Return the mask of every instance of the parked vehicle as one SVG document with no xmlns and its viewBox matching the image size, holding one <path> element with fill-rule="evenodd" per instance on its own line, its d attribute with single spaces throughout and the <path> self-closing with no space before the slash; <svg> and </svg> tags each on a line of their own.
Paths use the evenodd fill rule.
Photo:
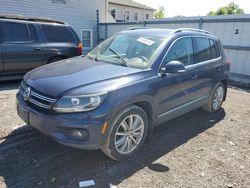
<svg viewBox="0 0 250 188">
<path fill-rule="evenodd" d="M 151 134 L 154 127 L 190 111 L 201 107 L 209 113 L 217 112 L 226 98 L 229 75 L 229 65 L 226 61 L 220 41 L 210 33 L 201 30 L 183 29 L 172 30 L 162 29 L 136 29 L 121 32 L 104 41 L 84 57 L 78 57 L 41 67 L 26 74 L 17 95 L 17 111 L 20 117 L 28 124 L 54 139 L 58 142 L 68 146 L 85 149 L 97 149 L 101 148 L 104 153 L 116 160 L 122 160 L 132 155 L 141 148 L 147 136 Z"/>
<path fill-rule="evenodd" d="M 19 79 L 27 72 L 40 66 L 64 59 L 80 55 L 82 54 L 82 45 L 78 37 L 71 27 L 63 22 L 49 19 L 15 16 L 0 16 L 0 80 Z"/>
</svg>

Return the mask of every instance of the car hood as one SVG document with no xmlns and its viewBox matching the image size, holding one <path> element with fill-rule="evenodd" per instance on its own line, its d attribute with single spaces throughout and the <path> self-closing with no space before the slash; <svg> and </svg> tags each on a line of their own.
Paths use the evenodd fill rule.
<svg viewBox="0 0 250 188">
<path fill-rule="evenodd" d="M 138 69 L 120 66 L 106 63 L 98 62 L 82 57 L 77 57 L 70 59 L 64 60 L 35 69 L 27 73 L 24 77 L 24 81 L 32 88 L 44 94 L 55 97 L 60 96 L 72 89 L 96 83 L 100 87 L 100 82 L 106 82 L 112 80 L 116 82 L 130 74 L 140 72 L 143 70 Z M 101 92 L 102 88 L 99 88 Z M 94 92 L 99 92 L 98 90 Z"/>
</svg>

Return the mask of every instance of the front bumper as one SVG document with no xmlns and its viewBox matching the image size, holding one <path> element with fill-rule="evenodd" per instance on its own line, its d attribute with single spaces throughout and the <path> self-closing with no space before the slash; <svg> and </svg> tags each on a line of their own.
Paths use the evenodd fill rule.
<svg viewBox="0 0 250 188">
<path fill-rule="evenodd" d="M 105 122 L 106 117 L 106 113 L 101 110 L 95 110 L 91 112 L 78 113 L 66 114 L 54 114 L 41 111 L 34 108 L 29 105 L 25 102 L 20 94 L 17 94 L 17 112 L 19 116 L 24 122 L 38 130 L 44 134 L 50 137 L 61 144 L 76 148 L 85 149 L 98 149 L 102 146 L 104 142 L 102 133 L 102 128 Z M 85 136 L 80 139 L 73 138 L 70 134 L 72 130 L 78 130 L 83 132 Z"/>
</svg>

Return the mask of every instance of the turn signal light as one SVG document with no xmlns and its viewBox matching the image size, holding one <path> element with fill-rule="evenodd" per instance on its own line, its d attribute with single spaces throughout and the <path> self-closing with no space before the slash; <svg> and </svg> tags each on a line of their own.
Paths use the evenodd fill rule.
<svg viewBox="0 0 250 188">
<path fill-rule="evenodd" d="M 102 134 L 105 134 L 107 130 L 108 126 L 108 123 L 106 121 L 102 128 Z"/>
<path fill-rule="evenodd" d="M 226 64 L 232 65 L 230 64 L 232 64 L 231 60 L 228 59 L 226 62 Z"/>
</svg>

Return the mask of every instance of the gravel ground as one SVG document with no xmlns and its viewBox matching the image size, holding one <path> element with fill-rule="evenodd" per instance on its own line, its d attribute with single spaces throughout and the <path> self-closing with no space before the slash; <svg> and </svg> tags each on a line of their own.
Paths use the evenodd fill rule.
<svg viewBox="0 0 250 188">
<path fill-rule="evenodd" d="M 250 92 L 233 89 L 229 89 L 227 101 L 224 104 L 222 109 L 218 113 L 211 115 L 206 114 L 200 110 L 196 110 L 166 123 L 162 126 L 156 128 L 153 137 L 147 140 L 145 146 L 135 155 L 129 159 L 123 162 L 115 162 L 108 158 L 100 151 L 87 151 L 74 149 L 60 145 L 26 125 L 18 118 L 15 108 L 15 96 L 19 83 L 17 82 L 6 82 L 0 84 L 0 187 L 26 187 L 79 187 L 79 181 L 89 180 L 93 179 L 96 183 L 96 187 L 108 187 L 112 184 L 118 187 L 190 187 L 194 188 L 207 187 L 241 187 L 250 188 Z"/>
</svg>

